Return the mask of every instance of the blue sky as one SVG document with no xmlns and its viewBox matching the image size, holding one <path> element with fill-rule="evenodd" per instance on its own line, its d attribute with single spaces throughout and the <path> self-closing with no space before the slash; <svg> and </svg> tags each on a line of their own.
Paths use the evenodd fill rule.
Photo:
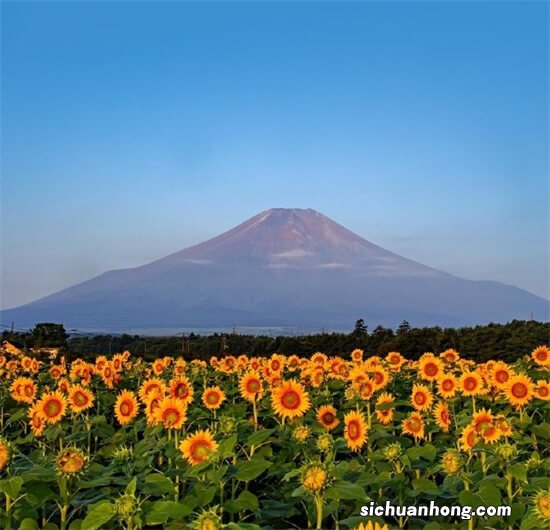
<svg viewBox="0 0 550 530">
<path fill-rule="evenodd" d="M 466 278 L 500 280 L 548 297 L 549 235 L 548 139 L 548 6 L 546 2 L 186 3 L 182 2 L 2 3 L 2 113 L 1 306 L 10 308 L 112 269 L 139 265 L 215 235 L 269 207 L 313 207 L 370 240 L 397 253 Z"/>
</svg>

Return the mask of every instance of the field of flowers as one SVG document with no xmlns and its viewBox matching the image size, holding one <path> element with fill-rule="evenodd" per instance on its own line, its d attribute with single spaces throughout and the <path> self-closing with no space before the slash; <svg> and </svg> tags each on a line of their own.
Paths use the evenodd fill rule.
<svg viewBox="0 0 550 530">
<path fill-rule="evenodd" d="M 380 359 L 355 349 L 348 360 L 317 353 L 308 359 L 274 354 L 265 358 L 232 357 L 212 358 L 209 363 L 166 357 L 147 363 L 124 352 L 109 358 L 100 355 L 93 364 L 78 360 L 66 364 L 63 358 L 49 362 L 7 352 L 0 355 L 0 528 L 93 530 L 98 528 L 233 529 L 251 530 L 320 528 L 327 529 L 547 529 L 550 525 L 550 350 L 542 345 L 512 365 L 496 360 L 481 364 L 461 359 L 456 350 L 426 354 L 413 363 L 395 351 Z M 397 506 L 426 504 L 480 506 L 511 505 L 513 516 L 463 520 L 451 517 L 421 518 L 404 515 L 386 519 L 360 517 L 360 507 L 371 502 L 383 504 L 388 500 Z"/>
</svg>

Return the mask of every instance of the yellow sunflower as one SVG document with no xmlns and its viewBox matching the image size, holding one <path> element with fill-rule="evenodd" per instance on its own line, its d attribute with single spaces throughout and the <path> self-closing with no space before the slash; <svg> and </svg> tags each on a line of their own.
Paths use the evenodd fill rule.
<svg viewBox="0 0 550 530">
<path fill-rule="evenodd" d="M 426 356 L 428 355 L 422 357 L 419 361 L 418 372 L 420 378 L 429 381 L 434 381 L 442 374 L 443 370 L 443 362 L 439 359 L 433 356 Z"/>
<path fill-rule="evenodd" d="M 416 439 L 424 439 L 424 423 L 421 415 L 417 412 L 412 412 L 409 416 L 404 419 L 402 423 L 402 430 L 403 434 L 412 436 Z"/>
<path fill-rule="evenodd" d="M 430 409 L 432 405 L 433 401 L 433 397 L 430 390 L 427 386 L 419 384 L 414 384 L 411 395 L 411 401 L 414 408 L 419 411 L 425 411 Z"/>
<path fill-rule="evenodd" d="M 360 450 L 367 441 L 367 424 L 362 413 L 355 411 L 351 411 L 344 416 L 344 436 L 350 450 L 355 451 Z"/>
<path fill-rule="evenodd" d="M 474 427 L 470 425 L 465 428 L 462 432 L 459 441 L 459 448 L 466 452 L 470 452 L 481 439 L 479 435 L 476 432 Z"/>
<path fill-rule="evenodd" d="M 204 404 L 207 408 L 211 410 L 215 410 L 219 409 L 226 396 L 224 390 L 223 392 L 219 386 L 213 386 L 205 389 L 202 396 L 202 400 Z"/>
<path fill-rule="evenodd" d="M 451 374 L 442 374 L 437 381 L 437 394 L 441 397 L 445 399 L 449 399 L 455 396 L 457 390 L 458 382 L 455 376 Z"/>
<path fill-rule="evenodd" d="M 0 439 L 0 472 L 6 466 L 9 459 L 10 452 L 6 441 L 2 439 Z"/>
<path fill-rule="evenodd" d="M 184 458 L 192 465 L 197 465 L 209 459 L 212 454 L 217 450 L 218 446 L 217 442 L 213 438 L 212 434 L 207 430 L 198 430 L 198 431 L 190 435 L 180 443 L 179 448 Z"/>
<path fill-rule="evenodd" d="M 469 371 L 462 374 L 459 380 L 459 387 L 461 391 L 464 396 L 475 396 L 483 394 L 483 381 L 481 377 L 477 372 L 473 371 Z"/>
<path fill-rule="evenodd" d="M 66 398 L 58 390 L 53 392 L 50 392 L 43 395 L 39 402 L 39 409 L 42 419 L 48 423 L 53 424 L 59 422 L 66 412 L 67 404 Z"/>
<path fill-rule="evenodd" d="M 77 473 L 83 469 L 85 462 L 85 456 L 79 449 L 73 448 L 68 448 L 61 451 L 56 460 L 56 464 L 59 470 L 60 471 L 65 474 L 70 475 Z"/>
<path fill-rule="evenodd" d="M 11 384 L 10 389 L 11 397 L 18 402 L 30 404 L 33 403 L 36 393 L 36 386 L 33 380 L 29 378 L 23 377 L 19 377 Z"/>
<path fill-rule="evenodd" d="M 263 384 L 260 376 L 258 372 L 254 371 L 250 371 L 242 376 L 239 382 L 239 389 L 241 394 L 243 398 L 250 402 L 257 401 L 261 396 L 263 392 Z"/>
<path fill-rule="evenodd" d="M 338 426 L 339 422 L 337 415 L 337 411 L 333 406 L 329 405 L 324 405 L 319 408 L 317 412 L 317 419 L 320 424 L 328 431 L 332 430 Z"/>
<path fill-rule="evenodd" d="M 531 401 L 534 396 L 534 385 L 531 379 L 527 376 L 523 374 L 519 374 L 510 378 L 504 390 L 506 397 L 511 405 L 518 407 L 524 406 Z"/>
<path fill-rule="evenodd" d="M 293 380 L 289 380 L 283 382 L 278 386 L 272 390 L 271 398 L 273 410 L 284 419 L 287 418 L 292 419 L 303 416 L 310 408 L 310 401 L 308 393 L 305 390 L 303 385 Z"/>
<path fill-rule="evenodd" d="M 502 389 L 506 386 L 510 378 L 513 374 L 513 372 L 504 361 L 497 361 L 493 366 L 491 374 L 491 381 L 493 385 L 497 388 Z"/>
<path fill-rule="evenodd" d="M 165 428 L 172 429 L 180 429 L 187 418 L 186 415 L 186 405 L 179 399 L 171 397 L 164 397 L 158 404 L 154 412 L 157 423 L 162 423 Z"/>
<path fill-rule="evenodd" d="M 79 385 L 75 385 L 70 388 L 69 395 L 68 399 L 72 409 L 76 413 L 78 413 L 86 410 L 92 407 L 95 399 L 95 397 L 92 392 L 83 387 Z"/>
<path fill-rule="evenodd" d="M 139 406 L 138 401 L 134 393 L 131 391 L 123 390 L 118 396 L 115 405 L 115 415 L 119 423 L 123 425 L 130 423 L 137 415 L 139 411 Z"/>
<path fill-rule="evenodd" d="M 534 349 L 531 355 L 535 363 L 541 366 L 550 366 L 550 348 L 545 345 L 541 345 Z"/>
<path fill-rule="evenodd" d="M 193 400 L 194 390 L 192 385 L 189 380 L 185 377 L 179 377 L 173 379 L 170 384 L 169 391 L 169 395 L 183 402 L 186 406 L 190 404 Z"/>
<path fill-rule="evenodd" d="M 394 408 L 386 408 L 390 404 L 394 402 L 394 398 L 392 394 L 388 393 L 381 393 L 376 402 L 376 415 L 379 422 L 383 425 L 387 425 L 391 423 L 393 419 L 394 412 Z M 381 406 L 384 408 L 377 408 Z"/>
<path fill-rule="evenodd" d="M 154 393 L 164 396 L 166 392 L 166 387 L 165 382 L 158 378 L 151 378 L 146 380 L 141 384 L 139 392 L 139 397 L 144 403 L 150 395 Z"/>
<path fill-rule="evenodd" d="M 39 401 L 29 408 L 28 415 L 30 422 L 31 429 L 35 437 L 41 436 L 46 426 L 46 423 L 43 417 L 41 410 L 41 406 Z"/>
<path fill-rule="evenodd" d="M 451 424 L 450 411 L 448 406 L 444 401 L 439 401 L 435 407 L 433 413 L 434 418 L 437 425 L 441 428 L 443 432 L 448 432 Z"/>
<path fill-rule="evenodd" d="M 534 390 L 536 397 L 542 400 L 546 401 L 550 400 L 550 384 L 548 381 L 544 380 L 539 380 Z"/>
</svg>

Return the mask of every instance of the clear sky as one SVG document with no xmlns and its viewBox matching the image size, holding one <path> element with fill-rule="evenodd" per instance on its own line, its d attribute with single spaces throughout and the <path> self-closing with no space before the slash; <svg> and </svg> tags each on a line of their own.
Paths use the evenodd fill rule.
<svg viewBox="0 0 550 530">
<path fill-rule="evenodd" d="M 496 279 L 548 297 L 549 233 L 548 139 L 548 4 L 544 2 L 472 2 L 230 3 L 2 2 L 2 115 L 1 306 L 5 308 L 27 302 L 111 269 L 140 265 L 213 236 L 270 207 L 315 208 L 373 242 L 405 256 L 469 279 Z"/>
</svg>

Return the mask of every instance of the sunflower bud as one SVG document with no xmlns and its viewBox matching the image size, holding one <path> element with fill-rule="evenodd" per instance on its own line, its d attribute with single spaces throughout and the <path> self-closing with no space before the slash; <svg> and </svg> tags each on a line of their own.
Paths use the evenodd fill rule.
<svg viewBox="0 0 550 530">
<path fill-rule="evenodd" d="M 453 475 L 458 473 L 462 469 L 463 465 L 463 460 L 462 456 L 458 450 L 454 449 L 449 449 L 443 454 L 441 462 L 442 467 L 444 472 L 449 475 Z"/>
<path fill-rule="evenodd" d="M 399 459 L 402 453 L 402 447 L 397 441 L 396 443 L 392 443 L 386 446 L 383 451 L 384 456 L 390 461 L 395 461 Z"/>
<path fill-rule="evenodd" d="M 320 436 L 319 437 L 317 441 L 317 448 L 322 452 L 328 452 L 332 449 L 333 445 L 333 439 L 331 435 L 327 433 L 325 433 Z"/>
<path fill-rule="evenodd" d="M 302 425 L 303 426 L 299 426 L 294 429 L 293 434 L 294 439 L 300 443 L 305 443 L 309 437 L 310 435 L 310 431 L 309 427 Z"/>
</svg>

